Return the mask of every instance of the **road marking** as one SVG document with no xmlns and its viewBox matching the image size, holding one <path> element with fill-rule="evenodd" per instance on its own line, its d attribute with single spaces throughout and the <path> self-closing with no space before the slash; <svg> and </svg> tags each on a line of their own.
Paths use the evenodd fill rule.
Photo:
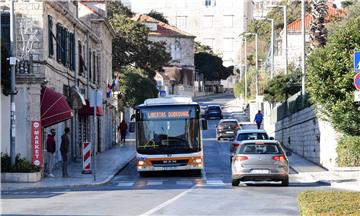
<svg viewBox="0 0 360 216">
<path fill-rule="evenodd" d="M 189 189 L 185 191 L 184 191 L 176 196 L 159 205 L 140 215 L 141 216 L 145 216 L 150 215 L 163 208 L 169 205 L 174 202 L 180 198 L 193 190 L 196 186 L 195 184 L 194 186 L 193 186 Z"/>
<path fill-rule="evenodd" d="M 122 187 L 130 187 L 134 185 L 134 182 L 119 182 L 117 186 Z"/>
<path fill-rule="evenodd" d="M 163 181 L 147 181 L 146 185 L 149 186 L 156 186 L 164 184 L 163 183 Z"/>
<path fill-rule="evenodd" d="M 188 181 L 184 180 L 185 181 L 176 181 L 176 184 L 181 185 L 193 185 L 193 182 L 192 181 Z"/>
<path fill-rule="evenodd" d="M 217 141 L 217 139 L 215 138 L 203 138 L 203 141 Z"/>
<path fill-rule="evenodd" d="M 221 180 L 207 180 L 205 186 L 223 186 L 226 184 Z"/>
</svg>

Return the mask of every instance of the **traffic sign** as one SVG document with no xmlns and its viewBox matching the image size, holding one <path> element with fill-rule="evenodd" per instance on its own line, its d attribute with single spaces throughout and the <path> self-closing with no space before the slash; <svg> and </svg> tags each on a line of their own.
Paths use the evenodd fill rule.
<svg viewBox="0 0 360 216">
<path fill-rule="evenodd" d="M 360 91 L 360 73 L 357 73 L 354 77 L 354 84 L 356 89 Z"/>
<path fill-rule="evenodd" d="M 360 102 L 360 91 L 355 91 L 354 94 L 354 101 L 356 102 Z"/>
<path fill-rule="evenodd" d="M 165 97 L 166 95 L 166 91 L 164 90 L 160 90 L 159 94 L 160 92 L 160 97 Z"/>
<path fill-rule="evenodd" d="M 360 72 L 360 52 L 358 51 L 359 52 L 354 52 L 354 71 L 356 72 Z"/>
</svg>

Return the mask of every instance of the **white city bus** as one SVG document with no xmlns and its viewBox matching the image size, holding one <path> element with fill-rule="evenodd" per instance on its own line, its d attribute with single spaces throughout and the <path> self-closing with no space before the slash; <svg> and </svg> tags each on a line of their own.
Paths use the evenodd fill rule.
<svg viewBox="0 0 360 216">
<path fill-rule="evenodd" d="M 148 99 L 136 108 L 136 122 L 130 123 L 130 133 L 136 127 L 136 136 L 137 164 L 137 169 L 140 174 L 151 171 L 180 170 L 194 170 L 200 173 L 204 165 L 202 137 L 201 129 L 207 129 L 207 121 L 200 118 L 200 108 L 199 104 L 192 101 L 189 97 L 170 96 L 168 97 Z"/>
</svg>

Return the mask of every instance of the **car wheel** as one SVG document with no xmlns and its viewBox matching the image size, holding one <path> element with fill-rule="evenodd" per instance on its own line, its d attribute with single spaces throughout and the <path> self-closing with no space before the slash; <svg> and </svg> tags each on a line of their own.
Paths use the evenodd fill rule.
<svg viewBox="0 0 360 216">
<path fill-rule="evenodd" d="M 239 186 L 240 182 L 240 180 L 238 179 L 233 179 L 232 182 L 232 186 Z"/>
<path fill-rule="evenodd" d="M 289 184 L 289 180 L 287 177 L 286 179 L 284 179 L 281 181 L 281 185 L 284 186 L 288 186 Z"/>
</svg>

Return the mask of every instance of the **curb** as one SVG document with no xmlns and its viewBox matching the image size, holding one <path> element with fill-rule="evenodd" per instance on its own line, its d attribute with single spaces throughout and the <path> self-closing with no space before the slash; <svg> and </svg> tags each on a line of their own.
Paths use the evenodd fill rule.
<svg viewBox="0 0 360 216">
<path fill-rule="evenodd" d="M 86 183 L 72 184 L 63 185 L 55 186 L 41 186 L 37 187 L 17 188 L 13 188 L 1 190 L 1 192 L 10 191 L 20 191 L 24 190 L 43 189 L 59 189 L 70 188 L 85 187 L 89 187 L 105 185 L 111 181 L 119 171 L 126 167 L 130 162 L 130 161 L 134 159 L 136 155 L 135 151 L 130 157 L 114 169 L 112 173 L 104 180 L 99 182 Z"/>
</svg>

